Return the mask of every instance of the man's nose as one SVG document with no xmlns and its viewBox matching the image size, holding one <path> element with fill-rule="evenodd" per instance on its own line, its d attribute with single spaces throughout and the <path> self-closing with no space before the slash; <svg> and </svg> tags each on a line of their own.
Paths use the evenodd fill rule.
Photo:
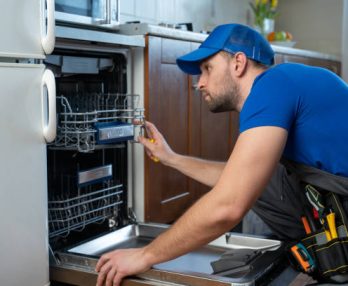
<svg viewBox="0 0 348 286">
<path fill-rule="evenodd" d="M 205 82 L 203 77 L 201 76 L 200 76 L 198 81 L 197 84 L 197 90 L 202 90 L 205 86 Z"/>
</svg>

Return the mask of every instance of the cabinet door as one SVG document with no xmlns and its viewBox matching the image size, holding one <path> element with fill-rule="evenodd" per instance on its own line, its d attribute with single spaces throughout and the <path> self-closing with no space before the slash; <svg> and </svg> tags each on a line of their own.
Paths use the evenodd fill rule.
<svg viewBox="0 0 348 286">
<path fill-rule="evenodd" d="M 215 114 L 210 112 L 200 93 L 194 87 L 198 80 L 198 76 L 189 76 L 183 73 L 176 65 L 176 58 L 197 48 L 199 44 L 184 41 L 148 36 L 146 52 L 145 104 L 147 120 L 154 122 L 173 149 L 178 153 L 212 160 L 227 161 L 238 135 L 238 113 L 225 113 Z M 177 171 L 155 163 L 146 158 L 145 163 L 145 221 L 169 223 L 176 219 L 203 194 L 210 190 L 210 188 L 192 180 Z"/>
<path fill-rule="evenodd" d="M 155 124 L 166 139 L 171 147 L 177 152 L 183 154 L 188 154 L 189 136 L 188 115 L 189 117 L 189 100 L 188 93 L 189 85 L 188 76 L 178 69 L 176 62 L 176 58 L 190 51 L 190 43 L 177 40 L 149 36 L 147 37 L 146 60 L 145 100 L 146 118 Z M 188 178 L 179 172 L 145 158 L 145 220 L 166 223 L 170 223 L 183 213 L 186 208 L 191 204 L 192 196 L 188 187 Z"/>
<path fill-rule="evenodd" d="M 230 155 L 238 135 L 239 115 L 235 112 L 212 113 L 208 108 L 207 104 L 201 96 L 200 92 L 194 89 L 198 82 L 198 76 L 191 76 L 190 103 L 190 155 L 206 159 L 218 161 L 227 161 Z M 211 189 L 211 188 L 190 180 L 190 187 L 192 188 L 195 200 Z M 191 50 L 198 49 L 199 43 L 191 43 Z"/>
</svg>

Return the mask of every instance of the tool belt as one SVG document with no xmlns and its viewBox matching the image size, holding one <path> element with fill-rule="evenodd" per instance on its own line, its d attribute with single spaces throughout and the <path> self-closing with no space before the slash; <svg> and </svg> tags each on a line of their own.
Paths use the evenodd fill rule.
<svg viewBox="0 0 348 286">
<path fill-rule="evenodd" d="M 289 257 L 293 265 L 298 269 L 312 276 L 319 282 L 327 282 L 342 283 L 348 281 L 348 221 L 345 207 L 348 206 L 348 178 L 334 175 L 318 169 L 284 160 L 282 162 L 289 172 L 295 173 L 299 179 L 303 196 L 301 200 L 303 204 L 303 213 L 301 217 L 302 223 L 306 233 L 305 237 L 296 243 L 289 246 Z"/>
</svg>

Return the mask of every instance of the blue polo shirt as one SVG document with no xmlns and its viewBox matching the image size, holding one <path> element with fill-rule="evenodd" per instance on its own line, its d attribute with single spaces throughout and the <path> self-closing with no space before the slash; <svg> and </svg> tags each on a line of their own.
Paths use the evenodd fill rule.
<svg viewBox="0 0 348 286">
<path fill-rule="evenodd" d="M 240 133 L 253 127 L 266 126 L 277 126 L 288 130 L 288 139 L 284 151 L 283 156 L 288 159 L 327 171 L 333 174 L 348 177 L 348 85 L 335 74 L 326 69 L 298 64 L 287 63 L 274 66 L 257 77 L 254 82 L 250 93 L 245 102 L 240 114 Z"/>
</svg>

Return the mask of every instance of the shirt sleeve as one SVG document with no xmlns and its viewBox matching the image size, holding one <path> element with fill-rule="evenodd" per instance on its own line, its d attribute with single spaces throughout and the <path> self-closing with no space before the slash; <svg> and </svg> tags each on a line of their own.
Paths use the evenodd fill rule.
<svg viewBox="0 0 348 286">
<path fill-rule="evenodd" d="M 294 83 L 281 71 L 274 69 L 272 69 L 265 72 L 256 78 L 250 93 L 245 102 L 240 114 L 240 133 L 251 128 L 263 126 L 274 126 L 281 127 L 289 131 L 295 119 L 299 104 L 299 98 L 296 87 L 296 83 Z"/>
</svg>

